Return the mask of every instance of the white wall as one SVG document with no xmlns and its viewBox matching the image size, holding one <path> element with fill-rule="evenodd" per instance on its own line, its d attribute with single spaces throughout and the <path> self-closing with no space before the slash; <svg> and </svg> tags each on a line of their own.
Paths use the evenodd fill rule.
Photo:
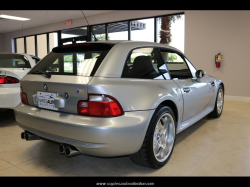
<svg viewBox="0 0 250 187">
<path fill-rule="evenodd" d="M 226 95 L 235 96 L 241 96 L 250 97 L 250 89 L 249 85 L 250 77 L 250 62 L 248 53 L 250 50 L 250 11 L 184 11 L 180 10 L 168 11 L 165 10 L 161 11 L 117 11 L 100 14 L 88 17 L 88 21 L 91 25 L 96 24 L 123 20 L 136 18 L 140 18 L 174 13 L 185 12 L 185 53 L 198 69 L 202 69 L 211 75 L 222 79 L 225 83 Z M 23 30 L 23 35 L 29 35 L 58 30 L 87 25 L 87 24 L 84 18 L 73 19 L 73 23 L 69 28 L 62 22 L 32 28 Z M 3 50 L 7 52 L 14 51 L 14 47 L 11 44 L 13 38 L 21 36 L 21 30 L 9 33 L 3 34 L 4 46 Z M 222 63 L 220 69 L 216 69 L 214 61 L 215 56 L 218 52 L 222 52 Z M 1 42 L 1 34 L 0 36 L 0 44 Z"/>
<path fill-rule="evenodd" d="M 205 70 L 208 74 L 222 79 L 225 83 L 225 95 L 240 96 L 250 97 L 250 89 L 249 85 L 250 77 L 250 60 L 249 56 L 250 48 L 250 11 L 185 11 L 185 52 L 188 58 L 194 63 L 197 68 Z M 223 53 L 221 67 L 218 70 L 215 66 L 215 55 L 219 52 Z"/>
</svg>

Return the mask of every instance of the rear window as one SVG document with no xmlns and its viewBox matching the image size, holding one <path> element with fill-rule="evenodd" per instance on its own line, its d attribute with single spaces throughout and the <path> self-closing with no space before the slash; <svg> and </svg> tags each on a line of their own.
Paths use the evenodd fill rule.
<svg viewBox="0 0 250 187">
<path fill-rule="evenodd" d="M 15 54 L 0 54 L 0 68 L 31 68 L 30 64 L 27 57 L 23 55 Z"/>
<path fill-rule="evenodd" d="M 70 75 L 89 76 L 93 76 L 107 54 L 113 46 L 109 44 L 90 44 L 87 43 L 83 44 L 67 45 L 59 47 L 53 49 L 51 53 L 41 60 L 29 73 L 30 74 L 38 73 L 42 71 L 57 75 Z"/>
</svg>

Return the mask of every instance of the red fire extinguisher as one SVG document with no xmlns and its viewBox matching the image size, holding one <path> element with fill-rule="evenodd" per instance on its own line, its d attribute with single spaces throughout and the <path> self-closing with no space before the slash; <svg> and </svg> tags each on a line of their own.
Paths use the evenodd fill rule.
<svg viewBox="0 0 250 187">
<path fill-rule="evenodd" d="M 219 54 L 215 55 L 215 60 L 216 68 L 220 68 L 221 60 L 221 55 L 222 57 L 221 53 L 217 53 Z"/>
</svg>

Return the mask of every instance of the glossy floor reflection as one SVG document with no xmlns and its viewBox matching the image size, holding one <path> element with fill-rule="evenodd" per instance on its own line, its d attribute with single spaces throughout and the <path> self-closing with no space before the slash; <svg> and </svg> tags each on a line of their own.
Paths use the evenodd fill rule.
<svg viewBox="0 0 250 187">
<path fill-rule="evenodd" d="M 69 158 L 59 154 L 57 150 L 58 144 L 51 142 L 40 140 L 30 141 L 28 142 L 20 138 L 21 129 L 16 124 L 13 111 L 11 110 L 0 113 L 0 141 L 1 145 L 0 154 L 0 176 L 250 176 L 250 103 L 245 102 L 225 101 L 224 109 L 222 115 L 219 119 L 211 119 L 206 117 L 189 128 L 177 135 L 176 145 L 170 160 L 164 167 L 158 170 L 143 167 L 132 163 L 128 157 L 108 158 L 101 158 L 83 155 L 80 155 Z"/>
</svg>

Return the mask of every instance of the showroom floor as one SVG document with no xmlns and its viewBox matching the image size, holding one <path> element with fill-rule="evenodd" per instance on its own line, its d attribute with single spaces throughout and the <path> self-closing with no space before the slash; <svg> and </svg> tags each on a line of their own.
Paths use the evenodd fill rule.
<svg viewBox="0 0 250 187">
<path fill-rule="evenodd" d="M 21 129 L 16 124 L 13 111 L 11 110 L 0 113 L 0 141 L 1 145 L 0 154 L 0 176 L 250 176 L 250 103 L 245 102 L 225 101 L 224 110 L 221 117 L 217 119 L 204 118 L 186 130 L 177 135 L 177 140 L 176 145 L 170 160 L 163 168 L 156 170 L 139 166 L 131 162 L 129 157 L 109 158 L 102 158 L 80 155 L 69 158 L 57 152 L 58 145 L 54 143 L 42 140 L 26 141 L 20 138 Z"/>
</svg>

